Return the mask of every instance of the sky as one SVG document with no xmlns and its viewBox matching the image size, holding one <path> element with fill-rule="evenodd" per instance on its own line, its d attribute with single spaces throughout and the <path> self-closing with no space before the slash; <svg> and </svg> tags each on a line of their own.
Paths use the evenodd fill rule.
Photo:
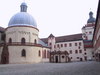
<svg viewBox="0 0 100 75">
<path fill-rule="evenodd" d="M 47 38 L 51 33 L 55 36 L 61 36 L 68 35 L 77 34 L 82 32 L 81 29 L 83 26 L 87 24 L 87 21 L 89 17 L 89 13 L 91 10 L 94 14 L 95 19 L 96 17 L 98 2 L 98 0 L 0 0 L 0 26 L 5 28 L 8 27 L 8 24 L 11 17 L 17 13 L 20 12 L 20 4 L 25 1 L 27 3 L 28 7 L 28 8 L 27 12 L 33 16 L 37 24 L 37 28 L 39 29 L 39 37 L 42 38 Z"/>
</svg>

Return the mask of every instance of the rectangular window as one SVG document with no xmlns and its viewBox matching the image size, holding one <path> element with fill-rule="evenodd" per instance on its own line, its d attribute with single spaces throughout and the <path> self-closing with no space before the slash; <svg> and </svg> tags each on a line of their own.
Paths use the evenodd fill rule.
<svg viewBox="0 0 100 75">
<path fill-rule="evenodd" d="M 78 52 L 78 50 L 75 50 L 76 55 Z"/>
<path fill-rule="evenodd" d="M 81 42 L 79 42 L 79 46 L 81 46 Z"/>
<path fill-rule="evenodd" d="M 72 43 L 69 43 L 69 47 L 73 46 L 72 45 Z"/>
<path fill-rule="evenodd" d="M 91 30 L 89 33 L 90 34 L 92 34 Z"/>
<path fill-rule="evenodd" d="M 82 53 L 82 50 L 79 50 L 79 53 Z"/>
<path fill-rule="evenodd" d="M 63 44 L 61 44 L 61 47 L 63 47 Z"/>
<path fill-rule="evenodd" d="M 67 46 L 67 44 L 63 44 L 65 45 L 66 48 Z"/>
<path fill-rule="evenodd" d="M 77 46 L 77 43 L 75 43 L 75 46 Z"/>
<path fill-rule="evenodd" d="M 59 48 L 59 44 L 57 44 L 58 49 Z"/>
</svg>

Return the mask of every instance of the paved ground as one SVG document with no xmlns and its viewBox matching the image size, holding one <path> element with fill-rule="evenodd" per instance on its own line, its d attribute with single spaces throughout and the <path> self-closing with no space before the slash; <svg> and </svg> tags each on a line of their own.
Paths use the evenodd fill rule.
<svg viewBox="0 0 100 75">
<path fill-rule="evenodd" d="M 32 64 L 14 64 L 4 65 L 0 65 L 0 75 L 100 75 L 100 62 L 90 61 L 88 62 L 81 62 L 67 63 L 56 63 L 58 64 L 54 63 L 46 63 Z"/>
</svg>

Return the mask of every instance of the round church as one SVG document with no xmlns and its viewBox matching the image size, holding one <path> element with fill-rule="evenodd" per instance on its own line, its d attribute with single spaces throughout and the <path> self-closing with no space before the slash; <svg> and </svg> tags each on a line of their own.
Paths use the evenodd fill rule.
<svg viewBox="0 0 100 75">
<path fill-rule="evenodd" d="M 0 37 L 4 40 L 3 41 L 1 44 L 0 49 L 0 63 L 4 64 L 13 63 L 32 63 L 45 62 L 49 62 L 49 52 L 50 48 L 41 40 L 40 40 L 38 36 L 39 30 L 37 27 L 37 25 L 33 17 L 28 13 L 27 12 L 27 7 L 28 7 L 26 3 L 24 1 L 20 6 L 20 12 L 14 15 L 10 20 L 8 24 L 8 26 L 5 30 L 4 28 L 4 33 L 2 33 L 0 34 L 4 36 Z"/>
</svg>

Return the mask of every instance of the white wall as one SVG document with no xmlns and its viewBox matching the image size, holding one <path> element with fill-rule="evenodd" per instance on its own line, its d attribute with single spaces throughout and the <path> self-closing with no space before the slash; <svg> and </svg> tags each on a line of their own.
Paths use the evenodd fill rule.
<svg viewBox="0 0 100 75">
<path fill-rule="evenodd" d="M 64 42 L 56 43 L 56 46 L 55 50 L 57 51 L 61 50 L 59 51 L 67 51 L 69 53 L 69 57 L 72 57 L 71 61 L 80 61 L 80 59 L 81 57 L 84 61 L 84 47 L 83 40 L 78 40 L 80 41 L 74 41 Z M 82 53 L 79 53 L 79 49 L 80 50 L 82 50 Z M 69 43 L 73 44 L 72 45 L 70 48 Z M 60 46 L 60 48 L 57 47 L 58 43 Z M 77 50 L 78 52 L 76 55 L 75 50 Z M 70 50 L 72 50 L 72 54 L 70 54 Z M 67 44 L 67 47 L 64 46 L 64 44 Z M 75 46 L 75 43 L 77 43 L 77 46 Z M 61 44 L 63 44 L 63 47 L 61 47 Z M 62 58 L 62 63 L 64 61 Z M 81 46 L 78 44 L 81 43 Z M 79 59 L 76 58 L 79 57 Z M 80 49 L 79 48 L 80 46 Z"/>
<path fill-rule="evenodd" d="M 6 32 L 6 42 L 8 42 L 10 37 L 11 39 L 12 37 L 12 42 L 21 42 L 21 38 L 23 38 L 23 36 L 26 40 L 26 42 L 30 43 L 34 43 L 35 38 L 36 39 L 38 43 L 38 30 L 34 28 L 29 27 L 25 27 L 21 26 L 23 27 L 12 27 L 7 29 Z"/>
<path fill-rule="evenodd" d="M 42 47 L 26 46 L 8 46 L 9 52 L 9 63 L 34 63 L 43 62 L 42 57 L 42 49 L 43 51 Z M 24 48 L 26 51 L 26 57 L 22 57 L 21 54 L 21 52 Z M 41 55 L 39 58 L 38 53 L 40 49 Z M 49 61 L 49 60 L 48 59 L 48 61 Z"/>
<path fill-rule="evenodd" d="M 24 45 L 26 46 L 22 45 L 24 46 L 20 46 L 20 43 L 19 45 L 15 45 L 14 47 L 14 45 L 10 46 L 11 45 L 8 46 L 9 54 L 9 63 L 32 63 L 45 62 L 43 61 L 47 62 L 50 60 L 47 58 L 42 58 L 42 52 L 44 49 L 49 50 L 49 48 L 42 47 L 32 46 L 29 45 L 29 46 Z M 13 39 L 12 40 L 12 45 L 14 42 L 21 43 L 21 39 L 24 38 L 25 38 L 26 42 L 27 43 L 31 44 L 32 43 L 36 43 L 34 41 L 36 38 L 38 44 L 38 31 L 39 33 L 38 29 L 31 27 L 19 26 L 21 27 L 14 26 L 16 27 L 8 27 L 6 31 L 6 42 L 8 43 L 9 42 L 9 38 Z M 21 54 L 21 52 L 24 48 L 26 51 L 26 57 L 22 57 Z M 38 55 L 39 51 L 40 49 L 41 55 L 41 56 Z"/>
<path fill-rule="evenodd" d="M 94 31 L 94 26 L 90 26 L 92 27 L 86 27 L 82 29 L 82 33 L 86 35 L 85 36 L 87 36 L 88 39 L 86 40 L 92 40 Z M 82 35 L 83 39 L 85 39 L 84 36 L 83 36 Z M 93 32 L 91 34 L 88 32 Z"/>
<path fill-rule="evenodd" d="M 86 51 L 87 54 L 84 56 L 87 56 L 87 60 L 94 60 L 93 55 L 94 50 L 93 52 L 94 49 L 92 48 L 87 48 Z"/>
<path fill-rule="evenodd" d="M 50 37 L 52 38 L 48 38 L 48 46 L 50 46 L 52 51 L 54 51 L 55 39 L 55 37 Z M 51 42 L 51 46 L 49 45 Z"/>
</svg>

